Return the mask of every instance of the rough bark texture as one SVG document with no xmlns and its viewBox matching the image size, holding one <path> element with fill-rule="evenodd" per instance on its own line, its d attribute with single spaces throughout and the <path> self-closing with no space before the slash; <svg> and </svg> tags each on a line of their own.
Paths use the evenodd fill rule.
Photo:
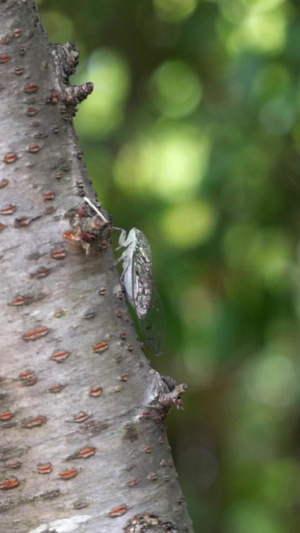
<svg viewBox="0 0 300 533">
<path fill-rule="evenodd" d="M 92 91 L 92 83 L 76 88 L 68 87 L 68 78 L 74 71 L 79 56 L 73 42 L 63 47 L 50 45 L 38 17 L 35 4 L 28 0 L 1 0 L 0 5 L 0 223 L 1 271 L 0 342 L 1 352 L 0 435 L 0 489 L 1 531 L 19 533 L 53 531 L 59 532 L 76 531 L 94 533 L 130 531 L 176 532 L 192 531 L 176 475 L 165 433 L 164 414 L 171 403 L 176 403 L 176 389 L 169 397 L 164 381 L 149 365 L 141 349 L 124 300 L 120 291 L 118 271 L 114 268 L 108 228 L 99 227 L 91 236 L 97 239 L 89 247 L 89 230 L 95 221 L 82 199 L 85 194 L 94 201 L 94 195 L 72 125 L 75 106 Z"/>
</svg>

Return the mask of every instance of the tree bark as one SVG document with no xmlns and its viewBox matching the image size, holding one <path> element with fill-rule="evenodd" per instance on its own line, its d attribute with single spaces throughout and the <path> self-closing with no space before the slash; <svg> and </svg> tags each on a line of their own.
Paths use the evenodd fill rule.
<svg viewBox="0 0 300 533">
<path fill-rule="evenodd" d="M 1 531 L 19 533 L 67 532 L 74 531 L 96 533 L 128 531 L 178 532 L 193 531 L 182 496 L 165 432 L 164 418 L 171 404 L 180 406 L 182 390 L 150 368 L 136 335 L 120 285 L 109 238 L 110 226 L 102 223 L 83 201 L 83 195 L 95 202 L 92 188 L 72 124 L 76 105 L 92 91 L 91 82 L 79 87 L 69 86 L 68 81 L 78 62 L 78 51 L 73 42 L 62 46 L 49 43 L 32 0 L 1 0 L 0 5 L 0 206 L 1 278 L 0 335 L 1 357 L 0 380 L 0 487 Z"/>
</svg>

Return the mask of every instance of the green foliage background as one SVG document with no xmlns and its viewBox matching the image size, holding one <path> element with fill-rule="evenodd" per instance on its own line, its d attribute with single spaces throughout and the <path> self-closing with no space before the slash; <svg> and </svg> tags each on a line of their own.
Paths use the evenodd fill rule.
<svg viewBox="0 0 300 533">
<path fill-rule="evenodd" d="M 104 207 L 114 215 L 114 224 L 129 229 L 134 225 L 145 231 L 153 250 L 155 277 L 166 309 L 167 338 L 164 356 L 153 361 L 156 368 L 189 384 L 184 413 L 174 411 L 169 422 L 169 434 L 182 485 L 197 533 L 295 533 L 300 531 L 300 383 L 299 344 L 300 280 L 299 275 L 300 123 L 299 119 L 300 9 L 296 1 L 277 0 L 45 0 L 38 3 L 52 43 L 75 40 L 81 50 L 81 63 L 75 82 L 94 81 L 95 91 L 81 106 L 75 122 L 89 170 Z"/>
</svg>

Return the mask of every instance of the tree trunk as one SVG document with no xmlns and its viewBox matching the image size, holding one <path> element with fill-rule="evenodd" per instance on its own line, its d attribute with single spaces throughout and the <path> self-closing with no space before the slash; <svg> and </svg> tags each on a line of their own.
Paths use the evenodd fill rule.
<svg viewBox="0 0 300 533">
<path fill-rule="evenodd" d="M 92 91 L 92 83 L 70 88 L 68 81 L 78 62 L 78 51 L 73 42 L 62 46 L 49 44 L 32 0 L 1 0 L 0 5 L 0 156 L 1 324 L 0 462 L 0 487 L 1 531 L 18 533 L 55 531 L 59 533 L 72 531 L 97 533 L 129 531 L 176 532 L 193 531 L 182 497 L 165 432 L 164 418 L 171 403 L 181 407 L 178 397 L 183 391 L 151 369 L 137 339 L 120 285 L 109 238 L 111 229 L 84 202 L 83 195 L 95 201 L 93 192 L 72 125 L 76 105 Z"/>
</svg>

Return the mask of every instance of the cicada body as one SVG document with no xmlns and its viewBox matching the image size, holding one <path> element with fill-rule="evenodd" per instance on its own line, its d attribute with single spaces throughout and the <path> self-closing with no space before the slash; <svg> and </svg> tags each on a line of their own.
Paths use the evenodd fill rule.
<svg viewBox="0 0 300 533">
<path fill-rule="evenodd" d="M 142 332 L 146 342 L 156 355 L 160 355 L 162 351 L 164 336 L 164 314 L 161 302 L 152 273 L 152 257 L 150 244 L 144 234 L 138 228 L 132 228 L 126 238 L 126 232 L 122 230 L 119 240 L 119 248 L 125 248 L 120 258 L 123 262 L 123 270 L 121 279 L 127 298 L 135 310 Z"/>
</svg>

